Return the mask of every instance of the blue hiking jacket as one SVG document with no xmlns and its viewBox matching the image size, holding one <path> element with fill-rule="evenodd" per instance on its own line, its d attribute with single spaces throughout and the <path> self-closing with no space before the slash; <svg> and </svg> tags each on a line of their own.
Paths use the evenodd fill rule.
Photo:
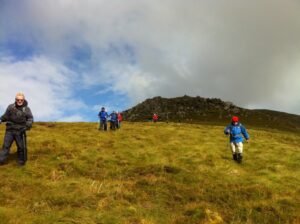
<svg viewBox="0 0 300 224">
<path fill-rule="evenodd" d="M 106 121 L 108 116 L 108 113 L 105 111 L 100 111 L 98 115 L 98 117 L 99 117 L 101 121 Z"/>
<path fill-rule="evenodd" d="M 110 116 L 110 121 L 115 122 L 117 121 L 117 113 L 111 113 Z"/>
<path fill-rule="evenodd" d="M 230 140 L 231 144 L 232 142 L 236 143 L 243 142 L 243 135 L 246 140 L 250 139 L 249 138 L 249 134 L 247 132 L 245 127 L 240 123 L 236 124 L 238 125 L 229 124 L 224 130 L 225 135 L 226 134 L 230 134 Z"/>
</svg>

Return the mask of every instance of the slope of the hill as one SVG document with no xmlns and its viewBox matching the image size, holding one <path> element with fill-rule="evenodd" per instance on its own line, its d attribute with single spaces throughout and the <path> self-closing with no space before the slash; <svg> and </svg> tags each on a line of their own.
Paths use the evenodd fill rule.
<svg viewBox="0 0 300 224">
<path fill-rule="evenodd" d="M 119 131 L 98 132 L 96 123 L 37 123 L 28 134 L 29 161 L 26 167 L 17 167 L 13 154 L 6 165 L 0 167 L 0 224 L 31 223 L 35 224 L 56 223 L 68 223 L 109 224 L 113 223 L 128 224 L 153 224 L 246 223 L 250 224 L 289 223 L 300 223 L 300 151 L 299 147 L 300 137 L 297 133 L 249 129 L 251 143 L 245 145 L 244 163 L 238 164 L 232 161 L 226 138 L 223 134 L 223 126 L 213 126 L 196 124 L 162 123 L 131 123 L 125 122 Z M 3 141 L 4 127 L 0 127 L 0 141 Z M 11 152 L 16 152 L 15 145 Z"/>
<path fill-rule="evenodd" d="M 123 112 L 124 118 L 129 121 L 145 121 L 151 119 L 153 113 L 158 113 L 159 117 L 161 121 L 166 121 L 194 123 L 201 122 L 216 124 L 224 124 L 229 121 L 231 116 L 236 115 L 241 117 L 242 122 L 253 127 L 273 128 L 293 131 L 300 132 L 300 116 L 271 110 L 250 110 L 239 107 L 229 102 L 225 102 L 219 99 L 211 98 L 213 99 L 208 98 L 184 96 L 183 97 L 169 98 L 155 97 L 151 99 L 148 99 L 132 108 Z"/>
</svg>

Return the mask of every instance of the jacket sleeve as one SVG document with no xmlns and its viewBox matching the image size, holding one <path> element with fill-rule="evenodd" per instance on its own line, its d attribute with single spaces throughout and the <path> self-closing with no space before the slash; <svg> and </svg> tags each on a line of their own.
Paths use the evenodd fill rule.
<svg viewBox="0 0 300 224">
<path fill-rule="evenodd" d="M 246 130 L 246 129 L 242 124 L 241 129 L 242 133 L 246 140 L 250 139 L 249 138 L 249 135 Z"/>
<path fill-rule="evenodd" d="M 29 107 L 27 107 L 26 110 L 26 125 L 27 127 L 31 127 L 33 122 L 33 116 L 31 111 Z"/>
<path fill-rule="evenodd" d="M 225 126 L 224 133 L 225 134 L 227 134 L 225 135 L 230 134 L 230 126 L 229 124 L 226 128 Z"/>
<path fill-rule="evenodd" d="M 0 118 L 1 121 L 4 122 L 8 120 L 9 113 L 10 107 L 11 106 L 8 106 L 5 112 Z"/>
</svg>

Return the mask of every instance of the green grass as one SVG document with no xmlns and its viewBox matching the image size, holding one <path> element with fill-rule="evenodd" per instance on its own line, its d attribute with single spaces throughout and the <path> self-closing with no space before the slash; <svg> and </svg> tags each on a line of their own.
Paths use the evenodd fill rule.
<svg viewBox="0 0 300 224">
<path fill-rule="evenodd" d="M 125 123 L 120 130 L 113 132 L 98 132 L 96 123 L 36 123 L 34 127 L 28 134 L 28 142 L 29 160 L 26 167 L 18 167 L 15 161 L 15 145 L 7 165 L 0 166 L 0 224 L 20 224 L 29 223 L 38 224 L 52 223 L 155 224 L 246 223 L 251 224 L 262 223 L 300 223 L 300 138 L 299 134 L 269 130 L 249 129 L 251 142 L 244 147 L 244 161 L 241 165 L 233 162 L 226 138 L 223 134 L 223 126 L 218 126 L 166 123 Z M 1 126 L 0 139 L 3 140 L 4 126 Z"/>
</svg>

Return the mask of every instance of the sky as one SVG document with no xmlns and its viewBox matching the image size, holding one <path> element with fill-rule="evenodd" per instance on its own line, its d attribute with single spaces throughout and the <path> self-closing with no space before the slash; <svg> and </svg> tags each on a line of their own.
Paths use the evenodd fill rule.
<svg viewBox="0 0 300 224">
<path fill-rule="evenodd" d="M 16 92 L 24 92 L 36 121 L 97 121 L 97 113 L 103 105 L 108 112 L 125 110 L 145 100 L 156 96 L 175 97 L 186 95 L 219 98 L 225 101 L 230 101 L 239 106 L 251 109 L 271 109 L 300 115 L 300 0 L 209 0 L 77 0 L 0 0 L 0 113 L 4 113 L 7 105 L 13 103 Z"/>
</svg>

